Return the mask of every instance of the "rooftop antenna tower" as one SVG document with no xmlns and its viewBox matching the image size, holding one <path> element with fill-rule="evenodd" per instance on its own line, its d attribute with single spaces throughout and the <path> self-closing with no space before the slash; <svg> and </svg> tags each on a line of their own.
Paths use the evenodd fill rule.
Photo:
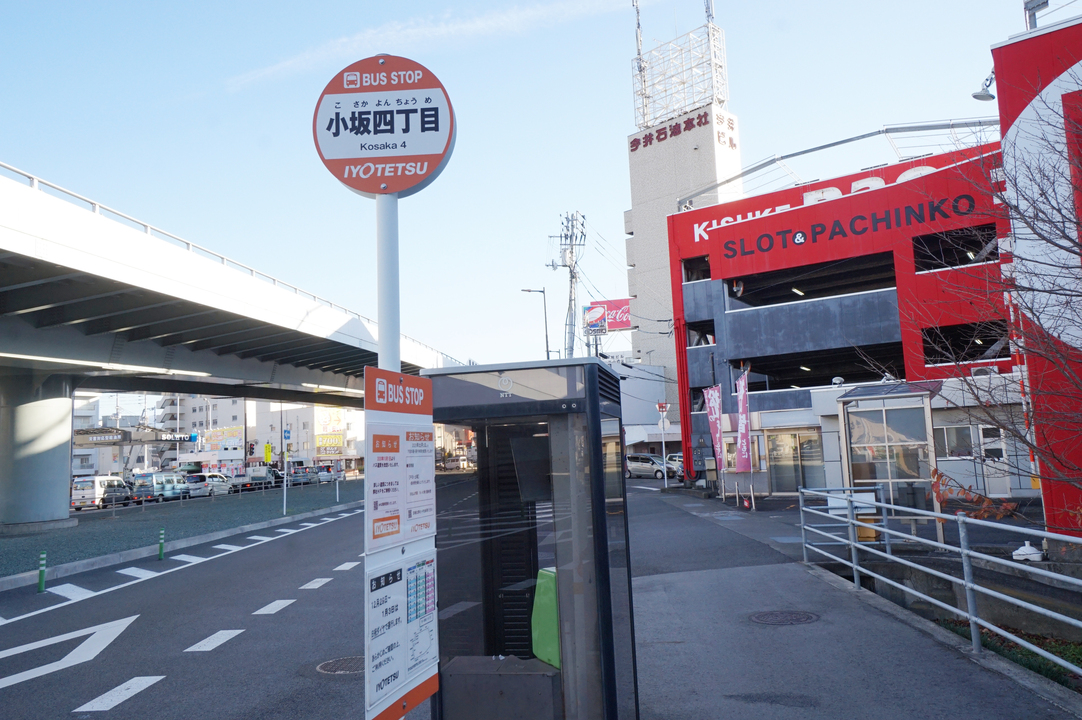
<svg viewBox="0 0 1082 720">
<path fill-rule="evenodd" d="M 569 301 L 565 326 L 565 351 L 564 358 L 574 357 L 575 334 L 577 325 L 576 290 L 578 280 L 577 261 L 577 251 L 585 246 L 585 216 L 577 212 L 564 214 L 561 232 L 558 238 L 560 242 L 560 261 L 553 260 L 548 265 L 554 270 L 566 266 L 569 270 Z"/>
<path fill-rule="evenodd" d="M 640 130 L 645 130 L 713 102 L 724 111 L 728 100 L 727 65 L 723 30 L 714 25 L 713 0 L 704 0 L 706 21 L 703 26 L 673 40 L 645 52 L 642 48 L 642 35 L 638 0 L 631 0 L 636 13 L 637 54 L 633 62 L 636 124 Z"/>
</svg>

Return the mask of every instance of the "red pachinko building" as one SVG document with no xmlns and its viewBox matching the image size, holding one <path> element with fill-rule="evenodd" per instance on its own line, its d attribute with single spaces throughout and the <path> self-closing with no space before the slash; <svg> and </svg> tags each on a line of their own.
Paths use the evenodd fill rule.
<svg viewBox="0 0 1082 720">
<path fill-rule="evenodd" d="M 1022 34 L 993 49 L 1002 140 L 673 215 L 668 220 L 683 449 L 687 470 L 725 484 L 727 492 L 793 493 L 802 488 L 880 485 L 899 503 L 933 510 L 932 476 L 937 472 L 990 498 L 1042 497 L 1048 527 L 1082 534 L 1079 481 L 1082 475 L 1082 374 L 1077 351 L 1082 344 L 1082 281 L 1077 220 L 1082 162 L 1082 20 L 1077 19 Z M 738 378 L 747 373 L 749 447 L 737 465 Z M 707 413 L 712 387 L 720 388 L 720 406 Z"/>
</svg>

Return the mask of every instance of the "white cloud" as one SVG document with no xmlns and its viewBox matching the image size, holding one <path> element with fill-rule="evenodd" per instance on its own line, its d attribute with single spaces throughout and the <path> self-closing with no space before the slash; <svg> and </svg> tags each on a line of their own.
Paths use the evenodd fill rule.
<svg viewBox="0 0 1082 720">
<path fill-rule="evenodd" d="M 269 66 L 251 71 L 229 79 L 226 84 L 233 90 L 278 76 L 310 70 L 334 62 L 342 63 L 393 50 L 398 54 L 443 40 L 460 41 L 492 36 L 521 34 L 537 27 L 561 23 L 581 17 L 626 8 L 626 3 L 619 3 L 614 0 L 577 0 L 525 7 L 514 7 L 468 18 L 458 18 L 449 13 L 437 18 L 431 17 L 392 22 L 349 36 L 335 39 Z"/>
</svg>

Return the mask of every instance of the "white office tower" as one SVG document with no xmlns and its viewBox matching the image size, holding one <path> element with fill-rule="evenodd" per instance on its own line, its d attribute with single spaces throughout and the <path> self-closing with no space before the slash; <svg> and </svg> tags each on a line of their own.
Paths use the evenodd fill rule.
<svg viewBox="0 0 1082 720">
<path fill-rule="evenodd" d="M 742 196 L 739 127 L 737 118 L 728 110 L 727 70 L 723 31 L 713 24 L 709 11 L 706 25 L 649 51 L 639 50 L 633 68 L 637 132 L 628 138 L 632 209 L 625 214 L 626 250 L 632 321 L 639 328 L 632 333 L 633 357 L 645 366 L 656 366 L 664 370 L 667 403 L 672 403 L 669 416 L 674 423 L 666 438 L 676 446 L 679 436 L 677 405 L 689 399 L 677 397 L 675 343 L 687 341 L 671 336 L 673 316 L 666 217 L 681 209 L 711 205 L 736 199 Z M 655 426 L 650 434 L 651 445 L 658 430 Z"/>
</svg>

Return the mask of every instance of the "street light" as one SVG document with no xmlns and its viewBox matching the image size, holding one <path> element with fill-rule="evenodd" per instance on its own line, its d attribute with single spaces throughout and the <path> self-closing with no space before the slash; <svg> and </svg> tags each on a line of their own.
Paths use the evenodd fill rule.
<svg viewBox="0 0 1082 720">
<path fill-rule="evenodd" d="M 542 294 L 543 300 L 543 305 L 545 324 L 546 358 L 546 360 L 550 359 L 549 338 L 547 320 L 547 298 L 545 289 L 536 290 L 532 289 L 522 289 L 522 292 L 531 293 L 538 293 Z"/>
</svg>

